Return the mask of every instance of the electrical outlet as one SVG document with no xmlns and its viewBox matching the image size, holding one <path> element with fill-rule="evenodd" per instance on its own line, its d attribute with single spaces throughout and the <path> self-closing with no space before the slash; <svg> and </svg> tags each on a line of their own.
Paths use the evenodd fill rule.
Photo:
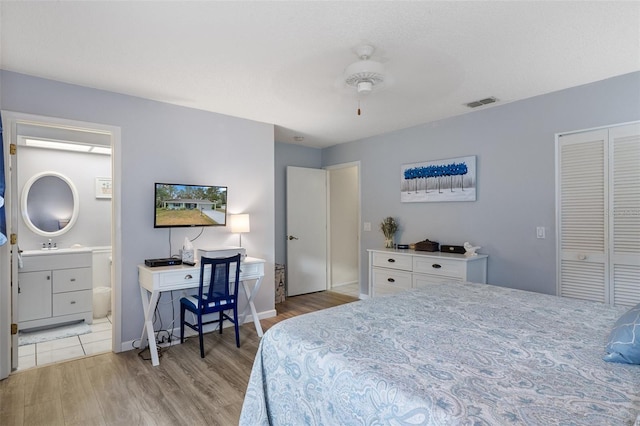
<svg viewBox="0 0 640 426">
<path fill-rule="evenodd" d="M 536 237 L 539 239 L 545 239 L 545 228 L 542 226 L 538 226 L 536 229 Z"/>
<path fill-rule="evenodd" d="M 371 231 L 371 223 L 369 222 L 364 222 L 363 225 L 363 230 L 366 231 Z"/>
</svg>

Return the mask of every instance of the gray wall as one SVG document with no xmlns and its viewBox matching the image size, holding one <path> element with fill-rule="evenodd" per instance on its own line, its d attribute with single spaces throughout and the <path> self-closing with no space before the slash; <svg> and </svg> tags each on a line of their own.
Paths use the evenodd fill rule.
<svg viewBox="0 0 640 426">
<path fill-rule="evenodd" d="M 264 284 L 256 298 L 257 312 L 274 312 L 274 130 L 273 125 L 77 86 L 32 77 L 2 70 L 0 77 L 2 92 L 0 107 L 4 110 L 117 126 L 121 128 L 121 146 L 114 151 L 114 158 L 121 161 L 121 176 L 114 174 L 114 201 L 121 203 L 121 252 L 113 259 L 120 265 L 122 292 L 122 342 L 138 339 L 142 328 L 143 315 L 137 278 L 137 266 L 147 258 L 166 257 L 177 252 L 185 237 L 194 238 L 201 229 L 176 228 L 172 231 L 153 228 L 153 182 L 161 182 L 228 185 L 228 208 L 230 213 L 251 213 L 251 232 L 243 236 L 242 242 L 249 255 L 266 259 Z M 195 249 L 237 244 L 238 238 L 225 227 L 209 227 L 194 244 Z M 164 318 L 170 318 L 171 308 L 164 305 Z M 115 193 L 117 178 L 121 181 L 121 193 Z"/>
<path fill-rule="evenodd" d="M 322 164 L 322 155 L 321 150 L 302 146 L 276 142 L 275 147 L 275 206 L 276 210 L 275 221 L 275 255 L 276 263 L 282 264 L 286 264 L 287 255 L 286 248 L 286 167 L 291 166 L 315 168 L 321 168 Z"/>
<path fill-rule="evenodd" d="M 462 244 L 466 241 L 483 247 L 478 252 L 489 255 L 488 280 L 492 284 L 552 294 L 556 293 L 555 200 L 555 137 L 557 133 L 640 120 L 640 71 L 590 84 L 469 113 L 464 115 L 324 149 L 322 165 L 326 166 L 360 160 L 361 164 L 361 222 L 372 222 L 372 232 L 362 232 L 361 270 L 362 274 L 361 292 L 367 293 L 367 249 L 383 247 L 383 236 L 378 230 L 378 225 L 385 216 L 395 216 L 401 225 L 396 240 L 402 243 L 412 243 L 426 238 L 446 244 Z M 402 164 L 457 157 L 477 155 L 477 201 L 460 203 L 400 203 L 400 168 Z M 546 239 L 536 239 L 536 226 L 546 227 Z"/>
</svg>

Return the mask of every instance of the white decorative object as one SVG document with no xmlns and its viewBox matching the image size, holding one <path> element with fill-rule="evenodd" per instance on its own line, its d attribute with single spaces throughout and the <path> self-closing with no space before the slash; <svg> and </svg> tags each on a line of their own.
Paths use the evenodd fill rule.
<svg viewBox="0 0 640 426">
<path fill-rule="evenodd" d="M 477 256 L 477 255 L 476 251 L 482 247 L 478 246 L 472 246 L 469 242 L 465 242 L 463 245 L 466 251 L 465 252 L 465 256 Z"/>
</svg>

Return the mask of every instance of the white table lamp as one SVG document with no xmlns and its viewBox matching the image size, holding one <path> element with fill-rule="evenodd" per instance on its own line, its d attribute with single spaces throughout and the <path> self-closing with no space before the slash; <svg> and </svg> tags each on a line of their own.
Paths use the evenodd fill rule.
<svg viewBox="0 0 640 426">
<path fill-rule="evenodd" d="M 230 216 L 230 221 L 231 233 L 239 233 L 239 244 L 241 248 L 242 246 L 241 239 L 242 233 L 250 232 L 250 219 L 249 214 L 238 214 Z"/>
</svg>

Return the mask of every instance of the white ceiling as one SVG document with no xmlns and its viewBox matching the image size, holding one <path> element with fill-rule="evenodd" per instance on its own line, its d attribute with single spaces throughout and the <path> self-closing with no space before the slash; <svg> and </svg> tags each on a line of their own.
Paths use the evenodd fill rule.
<svg viewBox="0 0 640 426">
<path fill-rule="evenodd" d="M 505 103 L 640 70 L 640 2 L 485 1 L 361 2 L 292 2 L 138 1 L 38 2 L 0 1 L 1 38 L 0 65 L 5 70 L 276 124 L 276 141 L 324 147 L 470 112 L 463 104 L 493 95 Z M 338 84 L 344 68 L 357 59 L 352 49 L 364 41 L 372 44 L 396 82 L 361 100 L 362 116 L 357 116 L 358 98 L 354 90 Z M 294 142 L 294 136 L 304 136 L 304 142 Z"/>
</svg>

